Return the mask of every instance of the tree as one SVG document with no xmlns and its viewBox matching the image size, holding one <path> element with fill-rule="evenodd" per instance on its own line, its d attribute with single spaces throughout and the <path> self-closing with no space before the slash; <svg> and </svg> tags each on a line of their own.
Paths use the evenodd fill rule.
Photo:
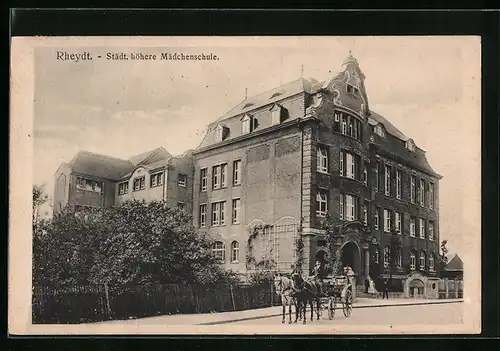
<svg viewBox="0 0 500 351">
<path fill-rule="evenodd" d="M 33 204 L 32 202 L 33 210 L 33 226 L 35 227 L 39 217 L 39 209 L 43 204 L 47 202 L 48 198 L 47 194 L 45 194 L 45 190 L 43 185 L 33 185 L 32 189 L 33 197 Z"/>
<path fill-rule="evenodd" d="M 119 206 L 78 212 L 69 206 L 55 214 L 53 219 L 44 223 L 43 230 L 44 234 L 40 236 L 36 266 L 40 267 L 36 271 L 41 280 L 66 284 L 107 284 L 111 287 L 117 287 L 173 283 L 207 283 L 230 282 L 237 278 L 233 273 L 224 271 L 212 254 L 212 240 L 197 231 L 192 225 L 192 216 L 177 208 L 170 208 L 165 201 L 155 201 L 147 203 L 140 201 L 130 201 Z"/>
</svg>

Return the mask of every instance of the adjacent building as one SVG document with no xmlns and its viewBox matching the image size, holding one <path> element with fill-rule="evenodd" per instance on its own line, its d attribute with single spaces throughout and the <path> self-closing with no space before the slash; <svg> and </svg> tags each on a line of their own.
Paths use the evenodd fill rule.
<svg viewBox="0 0 500 351">
<path fill-rule="evenodd" d="M 215 239 L 214 253 L 228 269 L 244 271 L 264 257 L 271 257 L 280 270 L 289 270 L 300 253 L 302 268 L 308 272 L 316 260 L 332 257 L 353 268 L 360 282 L 368 275 L 388 275 L 391 231 L 395 229 L 402 243 L 392 274 L 397 280 L 417 271 L 430 277 L 436 276 L 439 242 L 439 176 L 429 164 L 424 151 L 386 119 L 370 109 L 364 83 L 365 77 L 354 57 L 350 55 L 343 63 L 341 72 L 324 81 L 302 78 L 255 96 L 247 98 L 208 126 L 208 131 L 197 149 L 179 158 L 173 158 L 164 148 L 124 160 L 83 152 L 77 155 L 69 165 L 63 164 L 56 173 L 56 204 L 64 205 L 68 203 L 81 206 L 107 206 L 134 198 L 165 199 L 192 211 L 195 227 Z M 328 213 L 338 225 L 338 231 L 331 253 L 322 223 Z M 304 245 L 299 253 L 296 249 L 296 239 L 299 234 Z M 255 228 L 261 232 L 256 236 Z"/>
</svg>

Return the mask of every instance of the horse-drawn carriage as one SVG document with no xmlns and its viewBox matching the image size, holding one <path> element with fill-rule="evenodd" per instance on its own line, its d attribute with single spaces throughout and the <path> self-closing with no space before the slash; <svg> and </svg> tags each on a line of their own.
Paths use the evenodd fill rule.
<svg viewBox="0 0 500 351">
<path fill-rule="evenodd" d="M 347 276 L 330 276 L 323 280 L 323 291 L 327 298 L 323 298 L 321 302 L 323 307 L 325 304 L 328 311 L 328 318 L 333 320 L 337 307 L 341 307 L 345 317 L 349 317 L 352 311 L 353 296 L 352 291 L 352 287 Z"/>
</svg>

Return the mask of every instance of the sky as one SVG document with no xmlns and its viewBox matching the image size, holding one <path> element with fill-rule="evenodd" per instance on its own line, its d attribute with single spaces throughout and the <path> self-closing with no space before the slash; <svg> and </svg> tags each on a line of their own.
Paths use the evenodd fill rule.
<svg viewBox="0 0 500 351">
<path fill-rule="evenodd" d="M 476 38 L 452 37 L 342 37 L 250 38 L 199 38 L 140 40 L 100 40 L 97 46 L 87 40 L 75 45 L 75 40 L 63 46 L 37 48 L 35 52 L 34 113 L 34 184 L 44 184 L 49 197 L 53 195 L 55 172 L 61 162 L 69 162 L 80 149 L 123 158 L 162 146 L 175 155 L 196 148 L 203 138 L 207 126 L 244 99 L 246 88 L 250 97 L 303 76 L 323 81 L 338 72 L 349 51 L 356 57 L 364 74 L 370 108 L 383 115 L 427 153 L 430 164 L 443 178 L 440 182 L 440 239 L 449 239 L 450 253 L 463 251 L 464 226 L 460 219 L 467 210 L 467 189 L 470 185 L 470 160 L 480 157 L 479 133 L 480 115 L 480 61 L 479 42 Z M 220 58 L 215 61 L 120 61 L 104 59 L 78 62 L 58 61 L 55 53 L 59 51 L 75 52 L 89 51 L 94 57 L 111 52 L 138 52 L 159 54 L 163 52 L 214 53 Z"/>
</svg>

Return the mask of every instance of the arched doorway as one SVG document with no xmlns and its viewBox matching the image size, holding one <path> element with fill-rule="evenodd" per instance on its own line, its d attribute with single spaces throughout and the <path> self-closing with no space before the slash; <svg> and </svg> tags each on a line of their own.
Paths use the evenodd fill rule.
<svg viewBox="0 0 500 351">
<path fill-rule="evenodd" d="M 343 266 L 350 266 L 354 271 L 356 275 L 356 279 L 359 284 L 362 276 L 360 269 L 360 254 L 358 246 L 353 242 L 348 242 L 342 247 L 341 251 L 341 255 L 340 259 Z"/>
</svg>

